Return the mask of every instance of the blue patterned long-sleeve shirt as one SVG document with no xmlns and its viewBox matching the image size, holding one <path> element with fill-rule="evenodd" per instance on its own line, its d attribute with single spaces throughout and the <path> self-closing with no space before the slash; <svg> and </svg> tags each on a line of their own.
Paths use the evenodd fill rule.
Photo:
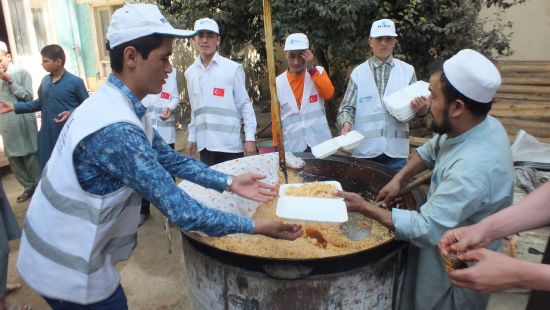
<svg viewBox="0 0 550 310">
<path fill-rule="evenodd" d="M 154 129 L 152 145 L 147 139 L 142 129 L 130 123 L 120 122 L 105 127 L 84 138 L 77 146 L 73 154 L 73 162 L 80 185 L 87 192 L 98 195 L 104 195 L 114 192 L 124 186 L 128 186 L 151 202 L 180 229 L 201 231 L 212 236 L 219 236 L 234 233 L 253 233 L 254 223 L 250 219 L 222 212 L 218 210 L 204 207 L 179 188 L 172 179 L 172 175 L 221 192 L 229 176 L 211 169 L 199 160 L 181 155 L 170 148 Z M 144 117 L 146 109 L 122 81 L 111 74 L 108 80 L 130 99 L 138 119 Z"/>
</svg>

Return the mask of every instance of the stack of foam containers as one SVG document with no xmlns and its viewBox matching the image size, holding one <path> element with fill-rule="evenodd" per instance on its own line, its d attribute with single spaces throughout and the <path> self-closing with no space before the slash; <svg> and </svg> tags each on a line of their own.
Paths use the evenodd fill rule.
<svg viewBox="0 0 550 310">
<path fill-rule="evenodd" d="M 418 81 L 406 87 L 383 98 L 383 101 L 387 110 L 393 117 L 402 122 L 407 122 L 413 118 L 414 118 L 415 114 L 410 105 L 410 103 L 414 98 L 422 96 L 426 97 L 430 96 L 429 85 L 427 82 L 422 81 Z"/>
</svg>

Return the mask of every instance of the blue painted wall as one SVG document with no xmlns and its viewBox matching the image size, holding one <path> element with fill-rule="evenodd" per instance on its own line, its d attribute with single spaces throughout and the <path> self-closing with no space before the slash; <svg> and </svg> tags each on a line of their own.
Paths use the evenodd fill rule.
<svg viewBox="0 0 550 310">
<path fill-rule="evenodd" d="M 91 24 L 89 13 L 89 5 L 85 4 L 76 4 L 76 0 L 53 0 L 54 14 L 56 21 L 56 30 L 58 39 L 58 43 L 64 50 L 67 56 L 66 69 L 74 74 L 79 75 L 79 70 L 77 62 L 77 51 L 74 46 L 80 46 L 80 54 L 84 69 L 84 75 L 87 77 L 96 77 L 95 50 L 93 43 Z M 74 10 L 75 24 L 71 23 L 69 10 Z"/>
<path fill-rule="evenodd" d="M 97 70 L 96 63 L 96 52 L 94 44 L 95 37 L 93 35 L 92 27 L 93 23 L 90 17 L 91 6 L 85 4 L 76 4 L 76 16 L 79 30 L 81 49 L 82 61 L 84 66 L 85 72 L 86 77 L 96 77 Z"/>
<path fill-rule="evenodd" d="M 58 43 L 64 50 L 67 58 L 65 66 L 67 70 L 73 73 L 78 75 L 78 69 L 75 56 L 73 40 L 70 23 L 69 14 L 68 1 L 72 6 L 72 1 L 60 0 L 54 0 L 53 3 L 54 12 L 56 29 L 56 34 L 58 39 Z"/>
</svg>

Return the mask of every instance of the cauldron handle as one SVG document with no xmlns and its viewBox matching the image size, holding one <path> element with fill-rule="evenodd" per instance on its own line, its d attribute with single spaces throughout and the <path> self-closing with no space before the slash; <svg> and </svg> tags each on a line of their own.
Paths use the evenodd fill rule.
<svg viewBox="0 0 550 310">
<path fill-rule="evenodd" d="M 262 268 L 267 275 L 272 278 L 277 279 L 291 280 L 300 279 L 304 278 L 313 272 L 314 268 L 312 267 L 294 264 L 268 263 L 263 263 Z"/>
</svg>

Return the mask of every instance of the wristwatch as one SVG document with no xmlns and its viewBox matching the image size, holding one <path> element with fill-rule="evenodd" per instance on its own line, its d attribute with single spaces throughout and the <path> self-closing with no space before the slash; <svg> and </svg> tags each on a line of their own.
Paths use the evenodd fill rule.
<svg viewBox="0 0 550 310">
<path fill-rule="evenodd" d="M 231 186 L 233 182 L 233 176 L 229 175 L 226 181 L 225 188 L 224 186 L 224 191 L 232 192 L 231 191 Z"/>
</svg>

